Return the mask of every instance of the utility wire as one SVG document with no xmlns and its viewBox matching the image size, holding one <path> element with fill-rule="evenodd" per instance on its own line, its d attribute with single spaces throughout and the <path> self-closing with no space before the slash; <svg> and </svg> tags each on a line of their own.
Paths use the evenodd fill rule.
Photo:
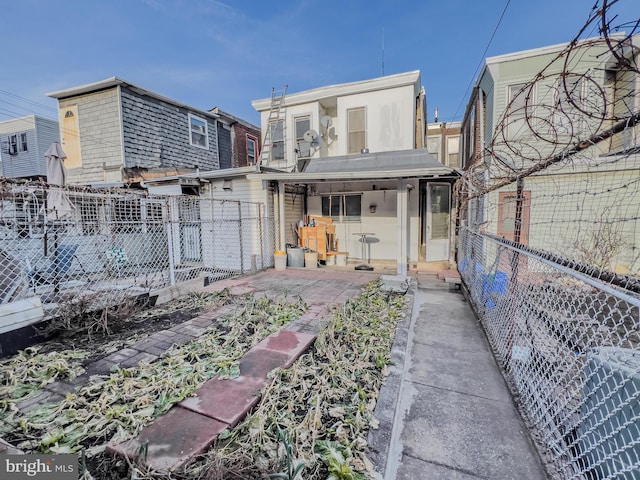
<svg viewBox="0 0 640 480">
<path fill-rule="evenodd" d="M 57 110 L 53 107 L 49 105 L 42 104 L 30 99 L 18 95 L 2 89 L 0 89 L 0 93 L 14 98 L 31 105 L 34 106 L 57 113 Z"/>
<path fill-rule="evenodd" d="M 507 0 L 500 16 L 497 22 L 490 38 L 483 52 L 476 68 L 456 109 L 452 118 L 454 121 L 462 104 L 465 100 L 472 85 L 481 67 L 484 62 L 486 54 L 492 42 L 503 19 L 511 0 Z"/>
</svg>

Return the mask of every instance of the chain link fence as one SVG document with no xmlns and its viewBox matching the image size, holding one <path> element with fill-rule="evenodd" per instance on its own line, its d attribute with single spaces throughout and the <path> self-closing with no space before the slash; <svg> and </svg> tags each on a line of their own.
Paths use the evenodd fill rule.
<svg viewBox="0 0 640 480">
<path fill-rule="evenodd" d="M 238 201 L 218 200 L 192 196 L 150 196 L 134 190 L 95 191 L 84 189 L 54 187 L 39 183 L 21 183 L 1 181 L 0 189 L 0 305 L 35 298 L 41 303 L 46 318 L 69 314 L 79 310 L 96 310 L 120 304 L 126 298 L 145 296 L 163 288 L 200 278 L 210 282 L 273 266 L 274 236 L 273 218 L 268 217 L 263 204 Z"/>
<path fill-rule="evenodd" d="M 640 19 L 629 1 L 598 0 L 576 37 L 565 46 L 519 63 L 519 76 L 508 77 L 495 84 L 507 95 L 501 104 L 484 105 L 481 100 L 495 94 L 479 85 L 473 126 L 472 157 L 457 186 L 458 210 L 458 267 L 472 305 L 484 329 L 498 361 L 554 479 L 640 479 L 640 252 L 637 241 L 640 224 Z"/>
<path fill-rule="evenodd" d="M 615 281 L 607 283 L 564 265 L 560 258 L 530 250 L 501 238 L 468 229 L 461 229 L 459 248 L 459 269 L 473 305 L 525 418 L 531 427 L 555 478 L 568 479 L 640 479 L 640 294 L 621 287 Z"/>
</svg>

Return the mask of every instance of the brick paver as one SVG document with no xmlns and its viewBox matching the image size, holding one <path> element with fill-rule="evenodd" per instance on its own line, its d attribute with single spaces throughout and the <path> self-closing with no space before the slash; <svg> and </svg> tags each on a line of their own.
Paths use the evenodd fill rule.
<svg viewBox="0 0 640 480">
<path fill-rule="evenodd" d="M 109 451 L 132 457 L 144 441 L 149 441 L 147 462 L 151 467 L 161 470 L 170 470 L 186 463 L 194 456 L 206 450 L 225 427 L 235 425 L 259 400 L 258 393 L 270 382 L 268 375 L 273 368 L 287 368 L 315 341 L 315 333 L 326 324 L 328 315 L 334 305 L 341 304 L 349 297 L 357 294 L 366 283 L 375 278 L 375 275 L 350 272 L 333 272 L 320 269 L 288 269 L 282 272 L 265 271 L 242 279 L 226 280 L 203 287 L 205 291 L 218 291 L 228 287 L 235 294 L 252 293 L 257 296 L 299 295 L 308 306 L 307 311 L 289 325 L 266 338 L 248 352 L 240 361 L 240 377 L 233 379 L 211 379 L 195 392 L 194 396 L 185 399 L 166 415 L 157 419 L 142 431 L 139 437 L 122 445 L 110 445 Z M 195 319 L 169 329 L 170 337 L 158 336 L 165 342 L 183 343 L 205 332 L 216 319 L 233 312 L 237 307 L 231 304 L 212 312 L 208 312 Z M 141 343 L 141 347 L 150 352 L 158 343 Z M 128 352 L 127 359 L 132 362 L 137 357 Z"/>
</svg>

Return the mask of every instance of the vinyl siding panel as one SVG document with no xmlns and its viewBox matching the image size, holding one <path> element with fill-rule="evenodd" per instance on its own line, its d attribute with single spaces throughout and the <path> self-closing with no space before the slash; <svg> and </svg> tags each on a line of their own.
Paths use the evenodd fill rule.
<svg viewBox="0 0 640 480">
<path fill-rule="evenodd" d="M 0 140 L 4 142 L 12 135 L 17 135 L 18 151 L 16 155 L 2 154 L 2 176 L 9 178 L 18 178 L 25 177 L 46 176 L 46 162 L 44 156 L 50 144 L 59 140 L 58 122 L 33 115 L 26 117 L 7 121 L 0 124 Z M 27 151 L 22 151 L 20 134 L 27 134 Z"/>
</svg>

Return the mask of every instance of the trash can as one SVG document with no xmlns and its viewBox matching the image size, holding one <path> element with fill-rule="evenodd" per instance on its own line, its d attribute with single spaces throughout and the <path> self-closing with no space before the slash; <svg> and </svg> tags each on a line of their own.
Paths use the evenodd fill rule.
<svg viewBox="0 0 640 480">
<path fill-rule="evenodd" d="M 276 271 L 282 271 L 286 269 L 287 263 L 287 257 L 285 253 L 280 251 L 277 251 L 274 255 L 274 267 Z"/>
<path fill-rule="evenodd" d="M 287 253 L 287 265 L 290 267 L 304 267 L 304 251 L 302 248 L 292 247 L 287 247 L 286 251 Z"/>
<path fill-rule="evenodd" d="M 347 264 L 347 260 L 348 252 L 337 252 L 336 255 L 336 265 L 339 266 L 346 266 Z"/>
</svg>

